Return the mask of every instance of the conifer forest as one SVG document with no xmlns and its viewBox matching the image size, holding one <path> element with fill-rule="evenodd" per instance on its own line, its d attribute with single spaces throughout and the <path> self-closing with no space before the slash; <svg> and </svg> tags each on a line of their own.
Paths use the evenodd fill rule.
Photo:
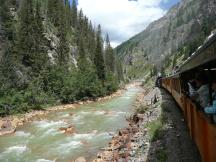
<svg viewBox="0 0 216 162">
<path fill-rule="evenodd" d="M 20 1 L 12 0 L 0 0 L 1 34 L 0 39 L 4 42 L 1 44 L 0 57 L 0 115 L 3 116 L 16 113 L 22 113 L 27 112 L 31 109 L 38 110 L 48 106 L 64 103 L 74 103 L 72 102 L 88 99 L 94 99 L 100 96 L 107 95 L 117 90 L 120 84 L 123 80 L 122 65 L 110 44 L 109 35 L 102 36 L 102 26 L 93 24 L 83 12 L 84 11 L 78 9 L 75 0 L 70 4 L 70 0 L 24 0 Z"/>
</svg>

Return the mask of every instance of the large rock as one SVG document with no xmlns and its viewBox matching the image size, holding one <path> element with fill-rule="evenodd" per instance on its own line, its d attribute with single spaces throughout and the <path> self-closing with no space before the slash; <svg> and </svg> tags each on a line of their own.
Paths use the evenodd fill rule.
<svg viewBox="0 0 216 162">
<path fill-rule="evenodd" d="M 9 120 L 7 120 L 3 122 L 1 126 L 1 130 L 2 129 L 10 128 L 12 125 L 12 124 Z"/>
<path fill-rule="evenodd" d="M 7 121 L 2 121 L 1 123 L 0 136 L 3 135 L 7 134 L 11 134 L 15 132 L 16 131 L 16 127 L 13 126 L 10 120 L 5 120 Z"/>
<path fill-rule="evenodd" d="M 0 137 L 1 135 L 12 134 L 16 132 L 16 128 L 14 127 L 9 127 L 11 128 L 3 129 L 0 131 Z"/>
<path fill-rule="evenodd" d="M 74 134 L 75 132 L 75 127 L 72 125 L 71 125 L 67 127 L 63 127 L 59 128 L 59 130 L 66 134 Z"/>
</svg>

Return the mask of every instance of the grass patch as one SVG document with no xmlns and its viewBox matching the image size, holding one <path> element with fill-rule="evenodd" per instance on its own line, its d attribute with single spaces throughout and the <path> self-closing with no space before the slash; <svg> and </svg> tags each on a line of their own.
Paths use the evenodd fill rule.
<svg viewBox="0 0 216 162">
<path fill-rule="evenodd" d="M 165 149 L 164 148 L 160 148 L 160 149 L 156 151 L 156 156 L 159 162 L 166 162 L 167 158 L 167 154 Z"/>
<path fill-rule="evenodd" d="M 143 114 L 147 111 L 149 107 L 147 106 L 141 105 L 141 106 L 137 108 L 135 114 Z"/>
<path fill-rule="evenodd" d="M 148 129 L 149 134 L 150 142 L 154 142 L 163 138 L 164 134 L 165 134 L 163 125 L 164 125 L 162 117 L 160 117 L 160 118 L 154 121 L 153 121 L 146 125 L 146 126 Z M 167 158 L 167 156 L 166 149 L 164 147 L 160 147 L 155 149 L 156 153 L 155 155 L 156 157 L 158 162 L 166 162 Z"/>
<path fill-rule="evenodd" d="M 162 124 L 163 124 L 167 123 L 168 119 L 166 115 L 164 115 L 168 112 L 170 112 L 170 111 L 165 105 L 165 103 L 162 103 L 161 106 L 162 112 L 161 116 L 161 120 Z"/>
<path fill-rule="evenodd" d="M 161 119 L 159 119 L 154 121 L 153 121 L 147 124 L 146 127 L 148 128 L 149 132 L 150 141 L 153 142 L 158 140 L 161 139 L 164 133 L 163 132 L 163 125 L 161 121 Z"/>
</svg>

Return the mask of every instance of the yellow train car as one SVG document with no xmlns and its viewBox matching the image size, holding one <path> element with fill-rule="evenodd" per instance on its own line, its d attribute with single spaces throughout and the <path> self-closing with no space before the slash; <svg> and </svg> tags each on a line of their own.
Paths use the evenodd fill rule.
<svg viewBox="0 0 216 162">
<path fill-rule="evenodd" d="M 209 36 L 209 38 L 204 42 L 203 46 L 199 47 L 195 53 L 193 53 L 191 57 L 179 68 L 177 73 L 171 76 L 162 78 L 162 87 L 166 89 L 173 97 L 176 101 L 181 109 L 183 113 L 189 129 L 190 136 L 195 142 L 201 155 L 203 162 L 216 162 L 216 114 L 207 115 L 202 107 L 188 96 L 188 89 L 187 82 L 192 79 L 197 71 L 202 71 L 206 73 L 208 77 L 209 90 L 210 94 L 210 104 L 212 104 L 211 85 L 211 78 L 216 76 L 216 34 Z"/>
</svg>

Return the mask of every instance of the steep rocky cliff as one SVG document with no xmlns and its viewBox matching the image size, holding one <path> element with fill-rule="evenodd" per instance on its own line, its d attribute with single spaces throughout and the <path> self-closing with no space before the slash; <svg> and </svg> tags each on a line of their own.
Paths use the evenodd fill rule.
<svg viewBox="0 0 216 162">
<path fill-rule="evenodd" d="M 215 28 L 216 24 L 216 0 L 182 0 L 182 1 L 170 9 L 165 16 L 156 21 L 152 23 L 143 31 L 117 47 L 116 50 L 119 56 L 123 58 L 127 65 L 133 65 L 133 68 L 139 69 L 146 65 L 147 62 L 154 64 L 161 69 L 163 63 L 171 56 L 180 52 L 185 58 L 192 53 L 192 51 L 196 49 L 210 32 Z M 126 71 L 131 70 L 127 68 Z"/>
</svg>

